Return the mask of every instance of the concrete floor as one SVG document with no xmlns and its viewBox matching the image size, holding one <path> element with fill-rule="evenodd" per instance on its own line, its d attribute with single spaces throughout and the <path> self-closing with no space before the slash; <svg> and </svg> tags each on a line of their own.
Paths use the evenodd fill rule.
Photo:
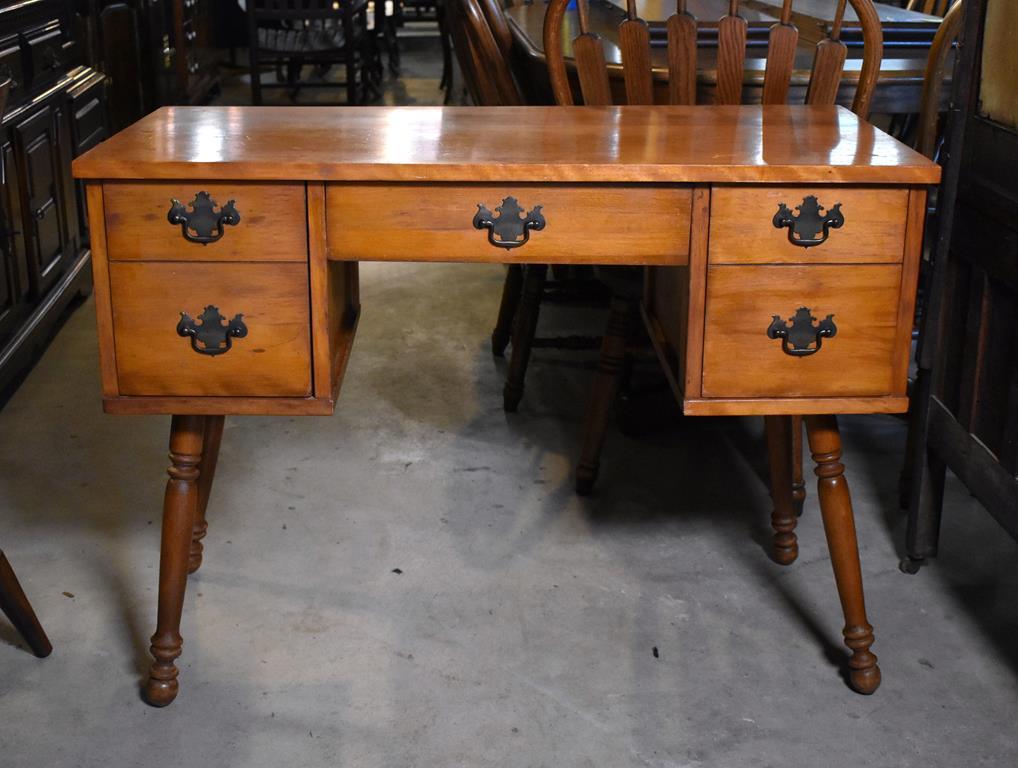
<svg viewBox="0 0 1018 768">
<path fill-rule="evenodd" d="M 78 310 L 0 416 L 0 538 L 56 648 L 50 659 L 36 660 L 0 619 L 0 767 L 172 766 L 199 767 L 355 766 L 359 768 L 629 766 L 1015 766 L 1018 711 L 1018 549 L 956 482 L 949 484 L 942 557 L 912 578 L 896 570 L 904 522 L 896 504 L 904 425 L 891 417 L 845 418 L 846 462 L 856 506 L 868 603 L 885 682 L 873 697 L 858 697 L 842 681 L 841 617 L 812 487 L 800 528 L 801 560 L 787 569 L 768 560 L 769 513 L 760 422 L 753 419 L 689 419 L 637 439 L 610 432 L 598 494 L 585 501 L 570 491 L 593 355 L 538 350 L 520 413 L 507 417 L 500 408 L 504 365 L 487 348 L 504 273 L 496 266 L 364 265 L 362 273 L 364 314 L 337 412 L 333 418 L 234 418 L 227 421 L 203 568 L 190 582 L 184 613 L 180 697 L 165 711 L 148 708 L 137 695 L 155 615 L 159 518 L 169 418 L 104 416 L 100 411 L 93 305 Z M 559 332 L 597 327 L 599 313 L 549 308 L 542 321 Z"/>
</svg>

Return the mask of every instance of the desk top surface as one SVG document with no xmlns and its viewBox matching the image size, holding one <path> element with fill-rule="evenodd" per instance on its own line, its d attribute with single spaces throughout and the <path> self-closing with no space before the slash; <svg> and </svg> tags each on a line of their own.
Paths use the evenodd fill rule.
<svg viewBox="0 0 1018 768">
<path fill-rule="evenodd" d="M 170 107 L 156 111 L 75 160 L 74 175 L 87 179 L 204 179 L 268 181 L 499 182 L 843 183 L 926 184 L 939 181 L 940 167 L 840 106 L 752 106 L 640 107 Z"/>
</svg>

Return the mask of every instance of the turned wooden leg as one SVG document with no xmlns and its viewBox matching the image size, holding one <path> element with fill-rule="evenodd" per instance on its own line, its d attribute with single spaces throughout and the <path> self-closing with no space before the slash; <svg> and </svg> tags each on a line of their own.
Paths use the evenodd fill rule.
<svg viewBox="0 0 1018 768">
<path fill-rule="evenodd" d="M 203 556 L 203 540 L 207 533 L 206 511 L 215 474 L 224 425 L 225 416 L 204 416 L 204 429 L 198 480 L 198 499 L 189 557 L 188 573 L 193 574 L 201 567 Z"/>
<path fill-rule="evenodd" d="M 792 484 L 791 489 L 793 504 L 796 516 L 802 516 L 806 494 L 803 467 L 803 416 L 791 416 L 791 425 Z"/>
<path fill-rule="evenodd" d="M 508 266 L 508 270 L 504 283 L 496 324 L 491 336 L 492 354 L 501 358 L 510 340 L 516 314 L 521 299 L 524 269 L 522 265 L 513 264 Z"/>
<path fill-rule="evenodd" d="M 52 646 L 21 587 L 12 568 L 2 551 L 0 551 L 0 609 L 26 641 L 35 655 L 41 658 L 48 656 L 52 651 Z"/>
<path fill-rule="evenodd" d="M 585 434 L 575 474 L 575 489 L 578 494 L 586 495 L 591 492 L 599 471 L 599 462 L 604 440 L 611 404 L 617 392 L 621 376 L 626 364 L 627 342 L 637 318 L 638 302 L 630 298 L 614 295 L 611 301 L 609 318 L 603 339 L 596 373 L 584 423 Z"/>
<path fill-rule="evenodd" d="M 852 652 L 849 662 L 849 677 L 852 687 L 859 693 L 872 694 L 880 684 L 881 676 L 876 657 L 870 650 L 874 638 L 872 628 L 866 617 L 862 579 L 852 505 L 843 466 L 840 462 L 842 448 L 836 417 L 828 416 L 806 416 L 807 435 L 818 478 L 819 501 L 835 577 L 845 619 L 844 635 L 845 643 Z"/>
<path fill-rule="evenodd" d="M 771 521 L 774 532 L 772 554 L 774 560 L 783 565 L 791 564 L 797 558 L 798 552 L 797 538 L 795 532 L 797 519 L 793 495 L 793 469 L 794 461 L 793 450 L 795 421 L 790 417 L 784 416 L 765 416 L 765 426 L 771 482 L 771 492 L 773 508 Z"/>
<path fill-rule="evenodd" d="M 154 659 L 145 688 L 146 700 L 154 706 L 166 706 L 174 700 L 178 691 L 178 671 L 173 661 L 181 654 L 182 640 L 179 630 L 187 578 L 188 563 L 198 501 L 198 479 L 205 419 L 201 416 L 174 416 L 172 420 L 169 457 L 171 462 L 164 500 L 160 560 L 157 628 L 151 640 L 150 650 Z"/>
<path fill-rule="evenodd" d="M 525 271 L 521 299 L 513 329 L 512 348 L 508 372 L 503 392 L 504 410 L 508 412 L 515 412 L 523 395 L 525 374 L 538 321 L 540 305 L 547 272 L 547 265 L 528 265 Z"/>
</svg>

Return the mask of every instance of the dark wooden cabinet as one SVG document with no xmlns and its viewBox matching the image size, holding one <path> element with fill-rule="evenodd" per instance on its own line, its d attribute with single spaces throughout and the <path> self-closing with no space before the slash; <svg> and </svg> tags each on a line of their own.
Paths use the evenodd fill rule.
<svg viewBox="0 0 1018 768">
<path fill-rule="evenodd" d="M 109 77 L 108 97 L 111 128 L 116 132 L 160 106 L 176 104 L 196 104 L 206 102 L 218 87 L 217 59 L 213 37 L 213 0 L 77 0 L 78 22 L 84 33 L 86 62 Z"/>
<path fill-rule="evenodd" d="M 83 65 L 73 4 L 67 0 L 22 0 L 18 2 L 0 2 L 0 78 L 13 80 L 0 123 L 0 394 L 24 373 L 51 335 L 70 303 L 90 289 L 88 240 L 82 187 L 71 178 L 70 163 L 76 155 L 102 141 L 109 134 L 105 112 L 103 75 Z"/>
</svg>

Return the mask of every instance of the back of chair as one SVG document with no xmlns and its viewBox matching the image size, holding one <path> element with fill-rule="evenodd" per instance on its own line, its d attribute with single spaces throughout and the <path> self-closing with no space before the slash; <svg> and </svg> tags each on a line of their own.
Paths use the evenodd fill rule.
<svg viewBox="0 0 1018 768">
<path fill-rule="evenodd" d="M 508 61 L 511 34 L 496 0 L 448 0 L 447 12 L 454 50 L 470 94 L 475 103 L 480 106 L 507 106 L 520 105 L 524 103 L 511 72 Z"/>
<path fill-rule="evenodd" d="M 926 14 L 944 17 L 948 12 L 953 0 L 909 0 L 906 9 Z"/>
<path fill-rule="evenodd" d="M 937 143 L 941 96 L 943 87 L 947 59 L 960 32 L 963 13 L 962 0 L 957 0 L 944 17 L 931 46 L 924 77 L 915 149 L 933 160 L 937 152 Z"/>
<path fill-rule="evenodd" d="M 852 110 L 863 117 L 868 114 L 882 59 L 882 35 L 880 22 L 872 0 L 837 0 L 834 18 L 825 38 L 817 44 L 805 103 L 834 104 L 841 81 L 848 48 L 840 38 L 847 3 L 852 5 L 861 25 L 864 44 L 863 60 Z M 666 21 L 669 98 L 671 104 L 694 104 L 696 100 L 697 65 L 697 20 L 687 9 L 685 0 L 677 0 L 677 12 Z M 739 14 L 739 0 L 729 0 L 728 13 L 717 22 L 717 82 L 715 104 L 741 104 L 748 21 Z M 653 76 L 650 57 L 650 32 L 645 22 L 636 16 L 636 0 L 627 0 L 627 16 L 618 29 L 627 104 L 653 104 Z M 602 39 L 590 30 L 588 0 L 576 0 L 580 33 L 572 42 L 581 95 L 586 105 L 608 105 L 613 103 Z M 792 22 L 793 0 L 784 0 L 779 20 L 770 29 L 762 102 L 768 105 L 787 102 L 799 32 Z M 559 105 L 574 104 L 563 53 L 563 18 L 571 0 L 550 0 L 544 25 L 544 45 L 553 93 Z"/>
</svg>

